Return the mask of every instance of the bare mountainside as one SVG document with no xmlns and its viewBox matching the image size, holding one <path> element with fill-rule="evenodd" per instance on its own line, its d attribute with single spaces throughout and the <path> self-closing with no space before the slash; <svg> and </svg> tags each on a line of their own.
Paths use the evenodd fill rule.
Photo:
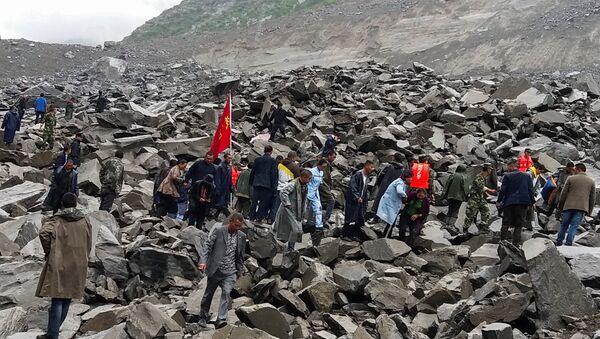
<svg viewBox="0 0 600 339">
<path fill-rule="evenodd" d="M 416 60 L 432 65 L 442 73 L 457 74 L 494 71 L 546 71 L 595 68 L 598 62 L 597 51 L 600 46 L 600 4 L 596 1 L 566 0 L 458 0 L 450 1 L 428 0 L 417 1 L 403 0 L 366 0 L 308 1 L 295 4 L 283 0 L 278 8 L 270 0 L 232 1 L 187 0 L 138 28 L 125 42 L 135 46 L 151 46 L 194 56 L 198 62 L 218 67 L 249 70 L 284 69 L 307 65 L 348 65 L 358 60 L 371 59 L 398 64 Z"/>
</svg>

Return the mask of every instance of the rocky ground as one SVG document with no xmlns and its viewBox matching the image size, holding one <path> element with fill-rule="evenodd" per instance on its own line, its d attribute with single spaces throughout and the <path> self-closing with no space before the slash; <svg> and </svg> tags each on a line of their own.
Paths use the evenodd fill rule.
<svg viewBox="0 0 600 339">
<path fill-rule="evenodd" d="M 307 67 L 275 75 L 257 74 L 238 77 L 185 61 L 154 67 L 127 64 L 119 59 L 103 59 L 87 70 L 74 69 L 57 77 L 19 78 L 0 88 L 0 110 L 4 110 L 18 95 L 45 92 L 52 102 L 62 105 L 70 95 L 79 98 L 75 118 L 67 123 L 60 113 L 54 150 L 41 150 L 41 126 L 32 124 L 33 112 L 29 111 L 14 146 L 0 148 L 0 338 L 33 338 L 45 328 L 48 301 L 33 297 L 44 256 L 37 235 L 45 213 L 41 211 L 55 154 L 78 130 L 84 134 L 83 163 L 79 170 L 80 206 L 86 210 L 94 229 L 94 247 L 84 299 L 74 303 L 62 330 L 62 337 L 95 338 L 381 338 L 599 338 L 600 266 L 599 220 L 588 216 L 572 247 L 554 247 L 552 240 L 559 222 L 542 214 L 525 234 L 522 249 L 497 241 L 500 221 L 493 211 L 492 233 L 480 234 L 475 226 L 466 232 L 442 222 L 446 208 L 439 194 L 447 178 L 459 164 L 468 164 L 470 177 L 496 152 L 501 162 L 529 146 L 542 167 L 551 172 L 569 160 L 586 162 L 590 174 L 600 184 L 598 143 L 600 139 L 600 86 L 586 73 L 573 73 L 559 78 L 551 75 L 523 78 L 500 76 L 449 80 L 418 63 L 407 69 L 369 62 L 354 68 Z M 336 208 L 332 224 L 320 246 L 313 246 L 307 234 L 297 252 L 286 253 L 270 233 L 270 225 L 245 224 L 249 242 L 246 264 L 248 273 L 237 282 L 227 328 L 200 331 L 196 323 L 206 280 L 195 266 L 207 234 L 176 220 L 150 217 L 152 179 L 168 158 L 179 157 L 195 160 L 207 150 L 228 89 L 232 89 L 235 160 L 252 160 L 261 154 L 267 122 L 275 99 L 281 100 L 291 113 L 287 138 L 272 144 L 277 155 L 296 149 L 304 162 L 314 158 L 329 132 L 341 136 L 333 175 L 339 208 L 343 205 L 343 194 L 350 172 L 367 159 L 374 159 L 380 168 L 398 151 L 408 155 L 427 153 L 437 174 L 435 181 L 436 203 L 414 250 L 399 240 L 377 238 L 385 225 L 369 224 L 363 228 L 365 243 L 347 242 L 339 239 L 344 213 Z M 111 156 L 116 148 L 125 151 L 125 186 L 113 212 L 99 212 L 99 170 L 101 161 Z M 110 112 L 94 114 L 92 104 L 98 89 L 103 89 L 111 102 Z"/>
</svg>

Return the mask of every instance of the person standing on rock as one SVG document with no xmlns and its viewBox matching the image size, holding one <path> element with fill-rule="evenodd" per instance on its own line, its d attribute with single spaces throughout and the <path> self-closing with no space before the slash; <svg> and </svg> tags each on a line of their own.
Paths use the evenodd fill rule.
<svg viewBox="0 0 600 339">
<path fill-rule="evenodd" d="M 17 103 L 18 115 L 19 113 L 19 118 L 22 122 L 22 120 L 27 109 L 28 104 L 28 97 L 24 95 L 21 95 Z"/>
<path fill-rule="evenodd" d="M 253 188 L 252 201 L 250 209 L 249 218 L 253 221 L 259 222 L 268 217 L 269 210 L 272 204 L 273 194 L 275 193 L 278 181 L 278 171 L 276 162 L 271 155 L 273 150 L 272 146 L 268 145 L 264 149 L 264 155 L 255 159 L 253 167 L 250 174 L 250 182 Z"/>
<path fill-rule="evenodd" d="M 295 243 L 299 241 L 303 233 L 302 222 L 306 216 L 308 185 L 313 175 L 311 171 L 307 170 L 302 170 L 300 177 L 292 181 L 285 184 L 279 191 L 281 202 L 277 212 L 273 229 L 275 236 L 279 241 L 286 242 L 288 251 L 293 251 L 295 247 Z"/>
<path fill-rule="evenodd" d="M 214 164 L 214 154 L 210 151 L 205 154 L 203 161 L 196 161 L 190 168 L 187 173 L 185 178 L 187 182 L 192 183 L 204 179 L 208 174 L 212 175 L 214 179 L 216 176 L 216 167 Z"/>
<path fill-rule="evenodd" d="M 335 150 L 335 147 L 339 139 L 336 135 L 332 134 L 331 134 L 327 136 L 325 143 L 321 152 L 321 157 L 326 157 L 329 152 Z"/>
<path fill-rule="evenodd" d="M 166 166 L 158 173 L 154 179 L 153 194 L 153 209 L 151 214 L 155 216 L 161 217 L 166 215 L 166 211 L 165 206 L 161 204 L 160 199 L 160 194 L 158 191 L 158 189 L 163 180 L 166 178 L 169 172 L 173 167 L 177 165 L 177 160 L 171 159 L 169 162 L 168 166 Z"/>
<path fill-rule="evenodd" d="M 290 151 L 287 156 L 286 160 L 288 160 L 288 164 L 286 166 L 293 174 L 294 179 L 299 177 L 301 173 L 301 168 L 299 164 L 299 159 L 300 161 L 298 154 L 294 151 Z"/>
<path fill-rule="evenodd" d="M 183 159 L 179 159 L 176 166 L 171 169 L 168 174 L 159 186 L 158 191 L 160 195 L 161 204 L 165 205 L 167 216 L 173 219 L 176 219 L 178 210 L 177 205 L 177 199 L 180 197 L 178 187 L 184 183 L 184 172 L 187 166 L 187 160 Z"/>
<path fill-rule="evenodd" d="M 346 191 L 345 198 L 345 221 L 342 233 L 342 237 L 355 241 L 360 241 L 360 229 L 365 223 L 365 218 L 368 202 L 368 178 L 375 169 L 374 163 L 368 159 L 364 164 L 362 169 L 357 171 L 351 176 L 349 185 Z"/>
<path fill-rule="evenodd" d="M 76 167 L 79 167 L 81 164 L 81 142 L 83 139 L 82 133 L 78 132 L 79 133 L 76 133 L 74 138 L 71 144 L 70 149 L 71 149 L 70 156 L 73 160 Z"/>
<path fill-rule="evenodd" d="M 56 117 L 57 106 L 51 105 L 49 111 L 45 114 L 44 118 L 43 133 L 43 139 L 49 149 L 52 149 L 54 144 L 54 131 L 57 122 Z"/>
<path fill-rule="evenodd" d="M 327 167 L 328 163 L 326 159 L 319 159 L 316 166 L 310 169 L 312 176 L 310 181 L 308 184 L 308 191 L 307 196 L 309 211 L 310 216 L 309 221 L 314 222 L 316 230 L 321 232 L 323 229 L 323 221 L 322 208 L 321 201 L 319 193 L 319 189 L 323 179 L 324 171 Z"/>
<path fill-rule="evenodd" d="M 401 212 L 400 222 L 399 239 L 407 243 L 412 249 L 413 247 L 417 236 L 419 235 L 428 216 L 430 211 L 430 201 L 425 190 L 423 189 L 417 189 L 408 193 L 405 209 Z M 407 233 L 409 234 L 407 238 Z"/>
<path fill-rule="evenodd" d="M 53 212 L 56 213 L 60 209 L 63 196 L 68 193 L 72 193 L 78 196 L 78 184 L 77 173 L 74 169 L 73 159 L 69 159 L 64 166 L 63 166 L 55 173 L 52 181 L 52 185 L 47 197 L 47 205 L 52 208 Z"/>
<path fill-rule="evenodd" d="M 77 196 L 72 193 L 66 193 L 62 198 L 63 209 L 52 217 L 44 221 L 39 233 L 39 237 L 45 256 L 46 261 L 38 282 L 36 296 L 41 298 L 48 297 L 52 298 L 49 310 L 47 333 L 37 338 L 53 339 L 59 339 L 59 330 L 67 316 L 72 299 L 78 300 L 82 298 L 86 283 L 89 254 L 92 246 L 92 227 L 82 211 L 77 208 Z"/>
<path fill-rule="evenodd" d="M 4 130 L 4 135 L 3 140 L 6 146 L 10 146 L 14 141 L 15 136 L 17 131 L 20 129 L 21 121 L 18 114 L 12 106 L 5 115 L 1 126 Z"/>
<path fill-rule="evenodd" d="M 75 98 L 71 97 L 66 103 L 65 114 L 65 120 L 69 121 L 70 120 L 74 117 L 73 116 L 75 109 L 75 102 L 76 102 Z"/>
<path fill-rule="evenodd" d="M 45 97 L 44 93 L 41 93 L 39 97 L 35 100 L 34 104 L 35 112 L 35 124 L 37 124 L 40 122 L 44 121 L 44 117 L 46 113 L 48 108 L 47 105 L 47 101 Z"/>
<path fill-rule="evenodd" d="M 232 180 L 232 165 L 231 167 L 232 157 L 229 153 L 224 153 L 223 160 L 216 169 L 215 184 L 215 198 L 213 202 L 213 207 L 217 210 L 213 218 L 217 219 L 222 212 L 227 218 L 230 214 L 229 207 L 232 192 L 234 192 L 234 188 Z"/>
<path fill-rule="evenodd" d="M 207 275 L 207 285 L 201 302 L 199 326 L 206 328 L 213 296 L 218 286 L 221 288 L 221 296 L 218 314 L 215 324 L 216 329 L 221 328 L 227 325 L 227 313 L 231 302 L 231 298 L 230 294 L 237 279 L 241 277 L 245 271 L 244 264 L 244 257 L 246 241 L 246 236 L 241 230 L 244 223 L 244 219 L 242 215 L 236 212 L 230 216 L 228 225 L 219 227 L 213 230 L 207 240 L 200 256 L 198 269 Z"/>
<path fill-rule="evenodd" d="M 480 174 L 475 179 L 470 189 L 469 196 L 467 203 L 466 215 L 464 227 L 464 231 L 467 232 L 469 228 L 472 224 L 476 223 L 478 214 L 481 215 L 480 231 L 485 233 L 489 231 L 488 225 L 490 217 L 490 212 L 486 198 L 487 194 L 492 194 L 496 192 L 495 190 L 485 186 L 488 177 L 491 175 L 492 169 L 489 164 L 485 164 Z"/>
<path fill-rule="evenodd" d="M 388 165 L 383 168 L 377 178 L 376 184 L 377 190 L 371 211 L 376 215 L 371 221 L 374 223 L 378 222 L 377 211 L 378 211 L 380 202 L 388 187 L 393 181 L 397 180 L 400 175 L 402 174 L 405 167 L 401 164 L 405 160 L 405 156 L 401 153 L 395 153 L 394 156 L 394 161 L 388 163 Z"/>
<path fill-rule="evenodd" d="M 557 179 L 556 185 L 556 189 L 551 195 L 548 202 L 549 207 L 547 215 L 552 215 L 552 213 L 556 211 L 555 218 L 560 221 L 561 213 L 560 209 L 557 209 L 558 203 L 563 189 L 566 183 L 566 179 L 575 173 L 575 164 L 572 162 L 568 162 L 566 166 L 558 171 L 558 173 L 554 175 Z"/>
<path fill-rule="evenodd" d="M 382 197 L 381 202 L 378 207 L 377 213 L 377 217 L 385 222 L 386 226 L 383 233 L 383 237 L 391 238 L 393 233 L 395 223 L 400 212 L 404 206 L 403 202 L 408 195 L 409 187 L 412 177 L 412 171 L 407 169 L 400 173 L 398 178 L 390 183 Z"/>
<path fill-rule="evenodd" d="M 294 179 L 294 176 L 287 166 L 289 165 L 289 160 L 285 159 L 285 161 L 282 156 L 277 156 L 276 160 L 278 171 L 278 180 L 277 189 L 273 197 L 271 209 L 269 213 L 269 223 L 273 223 L 276 217 L 276 214 L 280 206 L 281 201 L 280 198 L 280 191 L 290 182 Z"/>
<path fill-rule="evenodd" d="M 280 132 L 284 138 L 286 137 L 285 133 L 286 125 L 286 118 L 287 112 L 283 108 L 282 102 L 278 102 L 277 107 L 273 112 L 271 121 L 270 134 L 270 139 L 268 140 L 274 141 L 277 132 Z"/>
<path fill-rule="evenodd" d="M 532 159 L 532 153 L 531 149 L 527 148 L 526 148 L 523 153 L 519 156 L 518 165 L 518 170 L 521 172 L 526 172 L 530 170 L 534 165 L 534 163 Z"/>
<path fill-rule="evenodd" d="M 189 226 L 194 226 L 201 230 L 205 230 L 204 225 L 205 220 L 210 210 L 214 196 L 215 188 L 213 175 L 207 174 L 204 179 L 195 181 L 191 186 L 189 193 L 188 220 Z"/>
<path fill-rule="evenodd" d="M 253 164 L 249 163 L 247 166 L 242 164 L 240 167 L 240 174 L 236 183 L 236 187 L 235 194 L 237 200 L 236 203 L 236 210 L 240 213 L 246 217 L 248 215 L 250 208 L 251 193 L 250 176 L 250 172 Z"/>
<path fill-rule="evenodd" d="M 596 200 L 596 188 L 595 181 L 586 174 L 586 166 L 581 163 L 575 165 L 574 174 L 567 179 L 560 196 L 558 207 L 562 211 L 562 219 L 559 233 L 558 233 L 556 242 L 558 246 L 562 245 L 566 234 L 566 240 L 564 244 L 571 247 L 578 228 L 586 215 L 592 215 L 593 210 Z"/>
<path fill-rule="evenodd" d="M 519 171 L 519 163 L 517 159 L 513 159 L 508 162 L 507 167 L 508 172 L 503 177 L 497 205 L 498 208 L 503 210 L 503 216 L 500 236 L 501 240 L 508 240 L 509 236 L 509 228 L 514 228 L 513 232 L 512 243 L 516 246 L 520 245 L 522 228 L 526 226 L 528 208 L 535 203 L 533 183 L 529 174 Z"/>
<path fill-rule="evenodd" d="M 412 163 L 411 169 L 413 173 L 413 178 L 411 184 L 411 188 L 414 189 L 422 188 L 426 190 L 426 191 L 433 201 L 434 199 L 433 182 L 435 175 L 435 173 L 429 164 L 427 155 L 420 155 L 418 158 L 418 162 Z"/>
<path fill-rule="evenodd" d="M 109 101 L 104 95 L 102 91 L 99 91 L 98 93 L 98 97 L 96 101 L 96 113 L 103 113 L 106 109 L 109 102 Z"/>
<path fill-rule="evenodd" d="M 329 222 L 335 205 L 335 197 L 333 193 L 333 181 L 331 173 L 333 168 L 333 164 L 338 154 L 334 151 L 328 153 L 326 158 L 327 162 L 327 166 L 323 170 L 323 178 L 321 183 L 319 187 L 319 193 L 321 200 L 321 205 L 325 206 L 324 211 L 323 219 L 325 223 Z"/>
<path fill-rule="evenodd" d="M 57 171 L 65 165 L 69 159 L 73 159 L 74 164 L 75 166 L 75 161 L 71 156 L 72 149 L 70 145 L 64 145 L 63 148 L 62 152 L 61 152 L 56 156 L 53 167 L 56 173 L 56 171 Z"/>
<path fill-rule="evenodd" d="M 450 176 L 445 186 L 443 198 L 447 200 L 449 204 L 446 220 L 446 224 L 450 226 L 455 226 L 460 208 L 463 202 L 467 200 L 468 195 L 466 181 L 466 166 L 461 164 L 457 166 L 455 173 Z"/>
<path fill-rule="evenodd" d="M 122 160 L 124 155 L 121 150 L 116 150 L 115 156 L 104 161 L 99 175 L 101 184 L 101 189 L 100 193 L 101 197 L 101 201 L 99 210 L 110 212 L 114 201 L 121 191 L 123 182 L 124 166 Z"/>
</svg>

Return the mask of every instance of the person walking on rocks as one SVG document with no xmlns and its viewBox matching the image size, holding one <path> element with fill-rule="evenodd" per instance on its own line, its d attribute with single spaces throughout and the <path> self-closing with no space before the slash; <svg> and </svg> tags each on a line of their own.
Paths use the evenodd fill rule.
<svg viewBox="0 0 600 339">
<path fill-rule="evenodd" d="M 191 166 L 186 175 L 186 181 L 192 183 L 204 179 L 208 174 L 212 175 L 214 179 L 216 176 L 216 167 L 214 164 L 214 157 L 213 153 L 209 151 L 205 155 L 203 161 L 197 161 Z"/>
<path fill-rule="evenodd" d="M 277 107 L 273 112 L 272 116 L 270 132 L 270 139 L 271 141 L 275 140 L 276 133 L 279 131 L 285 139 L 286 135 L 285 136 L 286 123 L 286 118 L 287 112 L 283 108 L 282 102 L 278 102 Z"/>
<path fill-rule="evenodd" d="M 294 179 L 299 177 L 301 173 L 301 168 L 299 164 L 299 157 L 296 151 L 290 151 L 287 156 L 286 160 L 288 160 L 288 164 L 286 166 L 293 174 Z"/>
<path fill-rule="evenodd" d="M 53 212 L 55 213 L 60 209 L 63 196 L 68 193 L 72 193 L 78 196 L 78 184 L 77 173 L 74 169 L 73 159 L 69 159 L 64 166 L 63 166 L 54 174 L 50 190 L 46 199 L 47 206 L 52 208 Z"/>
<path fill-rule="evenodd" d="M 101 201 L 99 210 L 110 212 L 115 199 L 120 193 L 122 188 L 123 180 L 124 166 L 122 160 L 124 155 L 121 150 L 117 150 L 114 157 L 108 159 L 103 162 L 100 172 L 101 192 L 100 190 Z"/>
<path fill-rule="evenodd" d="M 4 134 L 3 141 L 6 146 L 10 146 L 14 141 L 15 136 L 17 131 L 20 129 L 21 121 L 18 114 L 12 106 L 11 108 L 5 115 L 1 126 L 4 130 Z"/>
<path fill-rule="evenodd" d="M 518 160 L 513 159 L 508 162 L 507 167 L 508 172 L 503 177 L 497 205 L 498 208 L 503 210 L 503 216 L 500 236 L 501 240 L 508 240 L 509 236 L 509 228 L 514 228 L 513 232 L 512 243 L 516 246 L 520 245 L 522 228 L 526 226 L 528 208 L 535 203 L 533 183 L 529 174 L 519 171 Z"/>
<path fill-rule="evenodd" d="M 276 215 L 273 232 L 278 240 L 286 242 L 288 251 L 293 251 L 295 247 L 295 243 L 300 240 L 303 232 L 302 222 L 305 218 L 307 203 L 308 185 L 313 175 L 311 171 L 307 170 L 302 170 L 300 177 L 292 181 L 285 184 L 279 191 L 281 202 Z"/>
<path fill-rule="evenodd" d="M 75 166 L 75 162 L 74 160 L 71 156 L 72 149 L 70 145 L 65 145 L 64 147 L 63 145 L 63 150 L 56 156 L 53 167 L 54 170 L 57 171 L 64 166 L 69 159 L 73 159 L 74 164 Z"/>
<path fill-rule="evenodd" d="M 21 95 L 17 103 L 18 115 L 19 113 L 19 118 L 22 122 L 22 120 L 27 109 L 28 104 L 28 97 L 24 95 Z"/>
<path fill-rule="evenodd" d="M 153 193 L 153 206 L 152 215 L 160 217 L 166 215 L 166 211 L 164 207 L 160 202 L 160 194 L 158 191 L 158 189 L 163 180 L 166 178 L 169 172 L 173 167 L 177 165 L 177 160 L 171 159 L 167 167 L 166 165 L 156 176 L 154 180 Z"/>
<path fill-rule="evenodd" d="M 285 159 L 281 156 L 277 156 L 276 160 L 278 171 L 278 180 L 277 189 L 273 197 L 271 209 L 269 213 L 269 223 L 273 223 L 275 221 L 277 212 L 281 203 L 280 196 L 280 191 L 290 182 L 294 179 L 294 176 L 287 166 L 289 165 L 289 160 Z"/>
<path fill-rule="evenodd" d="M 54 131 L 57 122 L 56 117 L 56 113 L 57 109 L 55 105 L 51 105 L 49 111 L 45 114 L 44 118 L 43 133 L 43 139 L 47 146 L 51 149 L 53 148 L 54 140 Z"/>
<path fill-rule="evenodd" d="M 374 198 L 373 205 L 371 211 L 376 214 L 372 221 L 374 223 L 379 222 L 377 212 L 379 209 L 379 205 L 381 200 L 390 184 L 394 181 L 398 179 L 403 172 L 405 167 L 402 163 L 403 160 L 405 160 L 405 156 L 401 153 L 395 153 L 394 156 L 394 161 L 388 163 L 381 171 L 377 177 L 376 185 L 377 189 L 377 193 Z"/>
<path fill-rule="evenodd" d="M 40 122 L 44 121 L 44 116 L 46 113 L 48 108 L 47 105 L 47 101 L 45 97 L 44 93 L 41 93 L 39 97 L 35 100 L 34 104 L 35 112 L 35 124 L 37 124 Z"/>
<path fill-rule="evenodd" d="M 240 213 L 246 217 L 250 209 L 251 190 L 251 186 L 249 181 L 251 168 L 253 164 L 251 162 L 249 165 L 240 165 L 240 174 L 236 183 L 236 187 L 235 194 L 237 200 L 236 203 L 236 210 Z"/>
<path fill-rule="evenodd" d="M 455 173 L 450 176 L 445 186 L 443 198 L 447 200 L 449 204 L 446 220 L 446 224 L 450 226 L 455 226 L 460 208 L 462 203 L 466 201 L 468 195 L 466 181 L 466 166 L 461 164 L 457 166 Z"/>
<path fill-rule="evenodd" d="M 433 186 L 433 182 L 435 174 L 428 161 L 428 157 L 425 155 L 420 155 L 417 162 L 413 163 L 411 167 L 413 174 L 413 178 L 411 184 L 411 188 L 413 189 L 424 188 L 433 201 L 434 195 Z"/>
<path fill-rule="evenodd" d="M 191 186 L 189 194 L 188 223 L 190 226 L 194 226 L 201 230 L 204 229 L 204 225 L 205 219 L 209 212 L 213 199 L 215 190 L 214 177 L 209 173 L 204 179 L 195 181 Z"/>
<path fill-rule="evenodd" d="M 534 165 L 534 163 L 532 159 L 532 153 L 531 149 L 526 148 L 523 153 L 519 156 L 518 165 L 520 167 L 517 169 L 521 172 L 526 172 L 530 170 Z"/>
<path fill-rule="evenodd" d="M 234 188 L 232 180 L 232 156 L 228 153 L 224 153 L 223 160 L 216 169 L 215 184 L 215 198 L 213 202 L 213 207 L 217 210 L 214 216 L 216 220 L 222 212 L 227 218 L 230 214 L 229 207 L 232 192 L 234 192 Z"/>
<path fill-rule="evenodd" d="M 382 220 L 386 223 L 386 227 L 383 233 L 383 237 L 391 238 L 393 233 L 394 227 L 401 210 L 404 206 L 404 201 L 408 194 L 409 186 L 413 176 L 411 170 L 405 169 L 396 180 L 389 184 L 384 194 L 378 207 L 377 214 L 378 218 Z"/>
<path fill-rule="evenodd" d="M 96 101 L 96 113 L 102 113 L 106 110 L 107 104 L 108 106 L 109 101 L 104 95 L 102 91 L 99 91 L 97 100 Z"/>
<path fill-rule="evenodd" d="M 244 264 L 244 257 L 246 241 L 246 236 L 241 230 L 244 220 L 243 216 L 236 212 L 230 216 L 228 225 L 219 227 L 213 230 L 210 235 L 203 248 L 198 267 L 201 272 L 205 273 L 208 278 L 206 288 L 201 302 L 199 326 L 206 328 L 212 299 L 217 287 L 221 287 L 221 296 L 218 314 L 215 324 L 216 329 L 221 328 L 227 325 L 227 313 L 231 302 L 231 298 L 230 294 L 237 279 L 241 277 L 245 271 Z"/>
<path fill-rule="evenodd" d="M 325 143 L 321 152 L 321 157 L 326 157 L 331 151 L 335 150 L 335 147 L 339 139 L 336 135 L 332 134 L 331 134 L 327 136 Z"/>
<path fill-rule="evenodd" d="M 70 156 L 73 160 L 76 167 L 79 167 L 81 164 L 81 142 L 83 139 L 82 133 L 77 132 L 79 133 L 76 133 L 74 138 L 71 144 L 70 149 L 71 149 Z"/>
<path fill-rule="evenodd" d="M 71 97 L 66 103 L 65 114 L 65 120 L 69 121 L 70 120 L 74 117 L 73 116 L 75 109 L 75 102 L 76 102 L 75 98 Z"/>
<path fill-rule="evenodd" d="M 375 169 L 374 163 L 368 159 L 364 164 L 362 169 L 357 171 L 351 176 L 349 185 L 346 191 L 345 198 L 345 222 L 342 231 L 342 237 L 355 241 L 360 241 L 360 229 L 365 223 L 365 218 L 368 202 L 368 178 Z"/>
<path fill-rule="evenodd" d="M 559 233 L 558 233 L 556 242 L 558 246 L 562 245 L 566 234 L 566 240 L 564 244 L 571 247 L 578 228 L 586 215 L 592 215 L 593 210 L 596 200 L 596 188 L 595 181 L 586 174 L 586 166 L 581 163 L 575 165 L 574 174 L 567 179 L 560 196 L 558 207 L 562 211 L 562 219 Z"/>
<path fill-rule="evenodd" d="M 268 217 L 269 210 L 272 204 L 273 194 L 275 193 L 278 181 L 278 171 L 276 161 L 271 156 L 273 150 L 272 146 L 268 145 L 264 147 L 264 155 L 255 159 L 253 167 L 250 174 L 250 183 L 253 187 L 252 202 L 250 209 L 249 218 L 253 221 L 257 221 L 259 222 Z"/>
<path fill-rule="evenodd" d="M 490 213 L 486 197 L 487 194 L 492 194 L 496 192 L 495 190 L 485 186 L 488 177 L 491 175 L 492 169 L 490 165 L 485 164 L 480 174 L 475 179 L 470 189 L 469 197 L 467 201 L 466 218 L 465 217 L 464 231 L 466 232 L 472 224 L 476 223 L 477 215 L 481 214 L 481 223 L 479 228 L 481 232 L 488 232 L 488 225 L 490 217 Z"/>
<path fill-rule="evenodd" d="M 92 246 L 92 227 L 82 211 L 77 208 L 77 196 L 72 193 L 66 193 L 62 198 L 63 209 L 52 217 L 44 221 L 39 233 L 39 238 L 45 255 L 46 261 L 42 270 L 35 295 L 39 297 L 51 297 L 51 304 L 49 310 L 47 333 L 37 338 L 59 339 L 59 330 L 67 316 L 72 299 L 78 300 L 82 298 L 86 283 L 89 254 Z"/>
<path fill-rule="evenodd" d="M 319 187 L 319 193 L 321 201 L 321 205 L 324 206 L 324 210 L 323 219 L 325 223 L 329 222 L 335 205 L 335 197 L 333 193 L 333 179 L 331 174 L 333 167 L 333 163 L 337 157 L 337 153 L 335 151 L 331 151 L 326 157 L 327 162 L 327 166 L 323 170 L 323 178 L 321 183 Z"/>
<path fill-rule="evenodd" d="M 184 172 L 187 166 L 187 160 L 183 159 L 179 159 L 176 166 L 171 169 L 168 174 L 159 186 L 158 191 L 160 194 L 160 201 L 165 207 L 168 217 L 175 219 L 178 211 L 177 204 L 177 199 L 180 197 L 178 187 L 184 183 Z"/>
<path fill-rule="evenodd" d="M 319 159 L 316 166 L 310 169 L 312 176 L 310 181 L 308 184 L 308 191 L 307 195 L 309 211 L 310 216 L 309 221 L 314 222 L 316 230 L 321 232 L 323 229 L 323 223 L 322 208 L 321 201 L 319 193 L 319 188 L 323 179 L 323 174 L 328 165 L 327 159 Z"/>
<path fill-rule="evenodd" d="M 407 243 L 412 248 L 414 247 L 414 243 L 416 238 L 420 233 L 424 223 L 428 216 L 430 211 L 430 201 L 425 190 L 423 189 L 417 189 L 408 193 L 405 209 L 401 212 L 400 222 L 399 239 Z M 407 233 L 409 234 L 407 238 Z"/>
<path fill-rule="evenodd" d="M 558 203 L 560 199 L 561 194 L 564 187 L 568 178 L 575 173 L 575 164 L 572 162 L 568 162 L 566 166 L 558 171 L 558 173 L 554 176 L 557 177 L 556 185 L 556 189 L 550 196 L 548 203 L 549 207 L 547 215 L 552 215 L 552 213 L 556 211 L 555 218 L 560 221 L 561 213 L 560 209 L 557 209 Z"/>
</svg>

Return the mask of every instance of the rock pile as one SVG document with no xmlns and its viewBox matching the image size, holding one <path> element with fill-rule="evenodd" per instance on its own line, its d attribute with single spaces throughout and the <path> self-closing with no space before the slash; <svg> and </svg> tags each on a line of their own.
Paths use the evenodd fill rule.
<svg viewBox="0 0 600 339">
<path fill-rule="evenodd" d="M 486 161 L 500 164 L 526 147 L 533 149 L 540 166 L 552 171 L 568 160 L 588 162 L 591 169 L 600 158 L 596 146 L 600 140 L 600 87 L 590 75 L 572 74 L 561 80 L 492 77 L 462 80 L 445 80 L 420 63 L 408 70 L 373 63 L 354 68 L 304 68 L 281 74 L 226 77 L 224 72 L 204 70 L 189 62 L 168 65 L 161 69 L 146 69 L 103 60 L 66 83 L 46 84 L 56 91 L 52 100 L 61 105 L 70 95 L 79 98 L 74 120 L 67 121 L 59 114 L 55 151 L 79 130 L 84 134 L 79 200 L 93 224 L 94 246 L 84 299 L 72 307 L 62 332 L 65 337 L 100 338 L 330 338 L 558 338 L 567 333 L 592 336 L 600 297 L 598 270 L 590 270 L 600 252 L 596 221 L 589 216 L 573 248 L 555 247 L 547 238 L 556 231 L 556 219 L 540 217 L 521 250 L 497 241 L 496 234 L 479 234 L 475 227 L 465 234 L 441 221 L 445 208 L 439 193 L 449 174 L 460 164 L 469 165 L 471 174 Z M 153 178 L 168 159 L 178 157 L 196 160 L 207 150 L 227 91 L 232 91 L 235 160 L 252 160 L 261 154 L 274 102 L 278 99 L 289 112 L 287 137 L 272 143 L 277 155 L 296 150 L 307 165 L 314 159 L 329 133 L 339 134 L 338 157 L 332 174 L 338 206 L 343 206 L 343 193 L 349 174 L 367 158 L 385 164 L 399 151 L 407 156 L 427 153 L 437 176 L 434 182 L 437 203 L 414 249 L 394 239 L 377 239 L 384 225 L 370 224 L 363 229 L 368 240 L 361 244 L 339 239 L 343 213 L 336 209 L 335 222 L 317 247 L 307 235 L 297 252 L 287 253 L 269 232 L 269 225 L 246 224 L 244 230 L 248 236 L 247 274 L 236 283 L 228 327 L 200 332 L 196 322 L 206 280 L 195 266 L 208 234 L 177 220 L 151 217 Z M 0 338 L 32 338 L 45 328 L 47 301 L 33 297 L 44 256 L 37 235 L 44 217 L 43 205 L 55 152 L 40 150 L 41 129 L 32 123 L 29 111 L 14 146 L 0 150 Z M 125 151 L 125 185 L 112 213 L 98 211 L 99 165 L 117 149 Z M 19 84 L 0 89 L 0 108 L 6 108 L 19 93 L 38 90 Z M 94 94 L 102 88 L 110 101 L 110 112 L 93 114 Z M 95 77 L 109 75 L 113 81 L 101 88 Z M 500 221 L 495 216 L 490 229 L 498 233 Z M 221 224 L 210 220 L 208 229 Z"/>
</svg>

